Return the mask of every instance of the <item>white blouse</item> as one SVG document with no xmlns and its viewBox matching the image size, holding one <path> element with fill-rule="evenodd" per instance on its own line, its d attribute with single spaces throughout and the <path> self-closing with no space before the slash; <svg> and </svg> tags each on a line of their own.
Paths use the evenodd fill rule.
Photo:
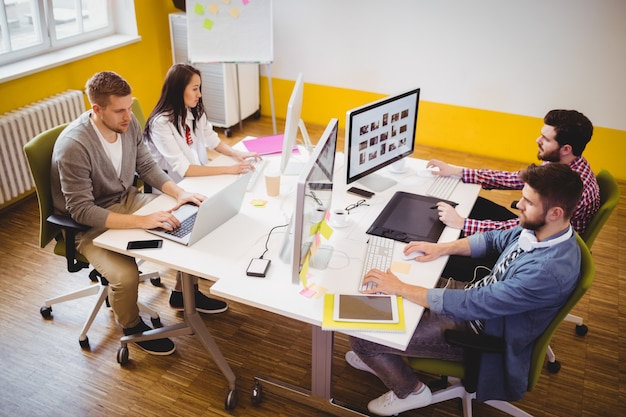
<svg viewBox="0 0 626 417">
<path fill-rule="evenodd" d="M 150 133 L 152 141 L 146 141 L 154 159 L 162 169 L 166 170 L 171 178 L 177 183 L 182 180 L 190 165 L 206 165 L 208 161 L 206 148 L 213 150 L 220 144 L 220 139 L 204 113 L 197 123 L 197 129 L 193 131 L 193 114 L 187 110 L 186 125 L 189 127 L 193 143 L 188 145 L 185 136 L 185 128 L 181 126 L 181 134 L 176 129 L 173 123 L 170 123 L 167 114 L 160 114 L 152 119 Z"/>
</svg>

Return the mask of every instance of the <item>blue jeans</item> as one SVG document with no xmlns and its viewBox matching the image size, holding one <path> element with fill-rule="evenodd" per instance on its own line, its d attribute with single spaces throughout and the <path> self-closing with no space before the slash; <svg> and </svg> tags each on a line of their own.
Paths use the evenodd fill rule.
<svg viewBox="0 0 626 417">
<path fill-rule="evenodd" d="M 385 385 L 394 392 L 398 398 L 405 398 L 414 391 L 419 383 L 419 379 L 403 357 L 414 357 L 433 358 L 463 362 L 463 349 L 451 345 L 446 342 L 443 334 L 445 330 L 451 329 L 471 331 L 466 321 L 461 321 L 445 316 L 434 313 L 426 309 L 405 351 L 403 351 L 351 336 L 350 341 L 352 349 L 378 376 Z"/>
</svg>

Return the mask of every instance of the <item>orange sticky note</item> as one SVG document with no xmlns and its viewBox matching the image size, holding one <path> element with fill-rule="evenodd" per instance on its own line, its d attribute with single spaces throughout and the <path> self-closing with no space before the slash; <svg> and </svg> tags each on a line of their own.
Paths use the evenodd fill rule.
<svg viewBox="0 0 626 417">
<path fill-rule="evenodd" d="M 397 273 L 408 274 L 410 270 L 411 266 L 411 264 L 406 262 L 403 262 L 397 261 L 392 263 L 391 268 L 390 268 L 392 272 Z"/>
</svg>

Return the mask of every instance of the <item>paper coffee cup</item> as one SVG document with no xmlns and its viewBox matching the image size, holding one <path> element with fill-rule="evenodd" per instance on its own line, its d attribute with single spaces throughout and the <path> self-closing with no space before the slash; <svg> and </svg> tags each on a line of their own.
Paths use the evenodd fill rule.
<svg viewBox="0 0 626 417">
<path fill-rule="evenodd" d="M 280 193 L 280 180 L 281 174 L 279 169 L 274 167 L 267 167 L 264 171 L 266 186 L 267 196 L 278 196 Z"/>
</svg>

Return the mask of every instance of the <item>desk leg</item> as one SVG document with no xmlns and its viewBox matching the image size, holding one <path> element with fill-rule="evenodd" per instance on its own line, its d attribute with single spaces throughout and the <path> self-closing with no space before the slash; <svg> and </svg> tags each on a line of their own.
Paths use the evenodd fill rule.
<svg viewBox="0 0 626 417">
<path fill-rule="evenodd" d="M 141 334 L 125 336 L 120 339 L 121 346 L 117 354 L 118 363 L 124 366 L 128 361 L 128 343 L 167 337 L 172 337 L 192 334 L 196 335 L 207 350 L 211 355 L 214 361 L 227 380 L 229 384 L 230 389 L 225 401 L 225 407 L 228 411 L 234 409 L 238 401 L 236 387 L 236 379 L 234 374 L 221 352 L 218 346 L 206 327 L 204 323 L 196 309 L 193 280 L 193 276 L 181 271 L 181 278 L 184 306 L 184 318 L 185 322 L 174 325 L 143 332 Z"/>
<path fill-rule="evenodd" d="M 214 361 L 227 380 L 230 388 L 233 392 L 236 388 L 235 382 L 236 378 L 233 372 L 221 352 L 213 337 L 212 337 L 196 309 L 193 280 L 193 276 L 187 273 L 181 272 L 181 277 L 184 305 L 184 314 L 186 323 L 192 330 L 213 358 Z"/>
<path fill-rule="evenodd" d="M 310 391 L 270 377 L 255 376 L 256 384 L 264 383 L 264 387 L 277 389 L 276 394 L 302 404 L 336 416 L 368 416 L 369 414 L 354 409 L 345 404 L 334 401 L 331 393 L 334 332 L 322 330 L 320 326 L 312 326 L 312 341 L 311 386 Z M 255 389 L 260 396 L 260 387 L 256 385 Z"/>
</svg>

